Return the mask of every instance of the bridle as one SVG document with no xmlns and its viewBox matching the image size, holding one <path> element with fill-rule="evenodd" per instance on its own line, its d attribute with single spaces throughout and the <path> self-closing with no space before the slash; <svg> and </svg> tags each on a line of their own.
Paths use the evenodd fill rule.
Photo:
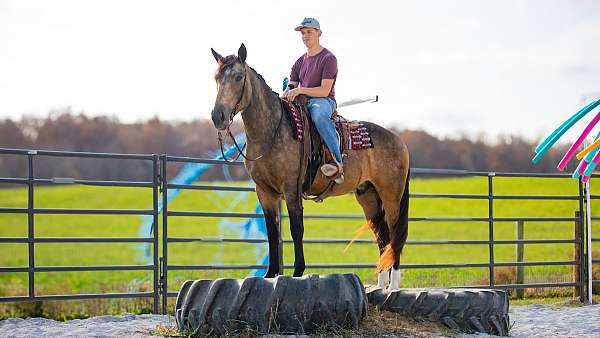
<svg viewBox="0 0 600 338">
<path fill-rule="evenodd" d="M 237 108 L 242 100 L 244 95 L 247 75 L 247 70 L 245 65 L 244 68 L 244 80 L 241 92 L 239 97 L 230 115 L 230 120 L 226 130 L 225 138 L 221 133 L 221 131 L 218 131 L 218 140 L 221 152 L 223 158 L 226 162 L 231 163 L 237 161 L 240 155 L 247 161 L 255 161 L 260 159 L 267 155 L 270 150 L 275 139 L 279 132 L 279 131 L 283 116 L 283 104 L 280 99 L 281 110 L 282 109 L 279 122 L 275 131 L 269 143 L 271 146 L 267 150 L 267 151 L 253 159 L 247 157 L 243 152 L 247 144 L 247 139 L 242 148 L 238 144 L 235 138 L 230 131 L 230 127 L 233 120 L 235 116 L 239 111 Z M 223 146 L 223 142 L 228 135 L 231 138 L 235 146 L 239 153 L 233 160 L 227 158 L 224 152 Z"/>
</svg>

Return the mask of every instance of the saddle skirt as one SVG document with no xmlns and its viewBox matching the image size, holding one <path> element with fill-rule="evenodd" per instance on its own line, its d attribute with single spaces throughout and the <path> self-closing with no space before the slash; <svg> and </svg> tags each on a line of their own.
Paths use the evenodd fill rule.
<svg viewBox="0 0 600 338">
<path fill-rule="evenodd" d="M 332 154 L 322 140 L 306 106 L 306 98 L 301 97 L 294 102 L 282 98 L 284 108 L 287 112 L 294 136 L 295 140 L 303 144 L 303 150 L 304 158 L 303 163 L 307 168 L 302 187 L 304 197 L 308 193 L 321 165 L 333 159 Z M 340 149 L 343 157 L 347 157 L 348 150 L 362 150 L 375 148 L 368 127 L 364 124 L 358 121 L 350 121 L 340 115 L 335 111 L 332 116 L 340 144 Z"/>
</svg>

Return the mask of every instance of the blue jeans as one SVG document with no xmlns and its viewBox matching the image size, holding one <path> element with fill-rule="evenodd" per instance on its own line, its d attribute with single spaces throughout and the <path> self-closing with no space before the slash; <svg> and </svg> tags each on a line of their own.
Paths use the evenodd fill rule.
<svg viewBox="0 0 600 338">
<path fill-rule="evenodd" d="M 338 162 L 342 165 L 342 159 L 338 137 L 332 118 L 331 120 L 332 115 L 336 108 L 336 102 L 330 98 L 326 97 L 317 97 L 313 98 L 309 98 L 307 106 L 311 116 L 312 120 L 316 126 L 318 131 L 328 148 L 335 157 Z"/>
</svg>

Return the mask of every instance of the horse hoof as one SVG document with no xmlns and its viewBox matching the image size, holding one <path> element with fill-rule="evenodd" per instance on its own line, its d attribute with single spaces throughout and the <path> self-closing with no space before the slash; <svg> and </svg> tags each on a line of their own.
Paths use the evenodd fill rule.
<svg viewBox="0 0 600 338">
<path fill-rule="evenodd" d="M 391 291 L 399 290 L 400 288 L 397 286 L 389 285 L 386 289 L 386 291 L 390 292 Z"/>
<path fill-rule="evenodd" d="M 401 270 L 393 268 L 390 271 L 390 282 L 388 290 L 397 290 L 399 289 L 401 276 L 402 275 Z"/>
<path fill-rule="evenodd" d="M 389 285 L 390 279 L 389 275 L 389 271 L 382 271 L 378 273 L 378 284 L 377 282 L 378 287 L 385 288 Z"/>
<path fill-rule="evenodd" d="M 304 273 L 305 269 L 305 265 L 303 261 L 302 263 L 300 263 L 294 264 L 294 270 L 293 277 L 302 277 Z"/>
<path fill-rule="evenodd" d="M 277 273 L 268 271 L 264 276 L 263 278 L 273 278 L 277 276 Z"/>
</svg>

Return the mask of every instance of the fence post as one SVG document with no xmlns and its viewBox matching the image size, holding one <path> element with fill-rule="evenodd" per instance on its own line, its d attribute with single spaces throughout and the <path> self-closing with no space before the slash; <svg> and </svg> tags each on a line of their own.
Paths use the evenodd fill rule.
<svg viewBox="0 0 600 338">
<path fill-rule="evenodd" d="M 489 277 L 490 287 L 493 287 L 495 285 L 494 276 L 494 229 L 493 198 L 493 178 L 495 175 L 494 171 L 493 172 L 488 173 L 488 218 L 489 222 L 488 226 L 489 238 Z"/>
<path fill-rule="evenodd" d="M 586 297 L 588 304 L 593 304 L 593 258 L 592 233 L 592 222 L 591 199 L 591 180 L 586 181 L 586 216 L 585 223 L 582 222 L 582 232 L 585 233 L 585 239 L 586 243 L 585 247 L 587 248 L 586 255 L 584 257 L 586 262 L 583 266 L 587 267 L 584 274 L 587 286 L 587 290 Z"/>
<path fill-rule="evenodd" d="M 516 251 L 516 255 L 517 261 L 520 263 L 524 261 L 524 243 L 517 243 Z M 517 221 L 516 225 L 517 239 L 520 241 L 524 239 L 524 221 Z M 524 266 L 517 266 L 516 277 L 516 284 L 524 284 Z M 516 291 L 516 297 L 520 299 L 524 298 L 524 289 L 518 288 Z"/>
<path fill-rule="evenodd" d="M 581 267 L 582 258 L 580 254 L 580 247 L 583 242 L 582 229 L 580 223 L 580 218 L 581 216 L 579 211 L 575 211 L 574 233 L 574 240 L 576 241 L 574 244 L 574 256 L 573 260 L 577 263 L 573 267 L 573 282 L 577 283 L 577 286 L 574 287 L 574 298 L 580 298 L 581 302 L 582 292 L 580 280 L 581 272 L 582 265 Z"/>
<path fill-rule="evenodd" d="M 579 270 L 576 281 L 580 290 L 579 293 L 579 298 L 582 303 L 586 302 L 587 299 L 585 289 L 586 285 L 585 270 L 585 255 L 584 250 L 585 242 L 582 237 L 576 244 L 578 246 L 577 250 L 579 259 L 576 263 L 577 269 Z M 579 208 L 577 215 L 576 227 L 580 229 L 579 230 L 583 237 L 584 227 L 584 205 L 585 193 L 583 183 L 581 179 L 578 181 L 579 191 Z"/>
<path fill-rule="evenodd" d="M 153 224 L 152 228 L 153 232 L 153 313 L 157 315 L 158 310 L 160 287 L 159 281 L 161 272 L 159 269 L 159 259 L 158 255 L 159 247 L 158 224 L 158 192 L 160 183 L 159 158 L 157 154 L 153 154 L 152 165 L 153 181 L 152 190 L 153 212 Z"/>
<path fill-rule="evenodd" d="M 162 310 L 163 314 L 167 314 L 168 298 L 168 285 L 167 281 L 168 277 L 168 262 L 167 258 L 168 248 L 167 243 L 168 233 L 167 229 L 168 217 L 168 198 L 167 165 L 167 155 L 163 154 L 161 157 L 161 179 L 162 201 L 162 256 L 161 260 L 162 262 L 161 281 L 162 303 Z"/>
<path fill-rule="evenodd" d="M 34 239 L 35 235 L 34 226 L 34 179 L 33 156 L 37 154 L 37 151 L 33 150 L 28 152 L 28 179 L 27 183 L 28 187 L 28 259 L 28 295 L 30 299 L 34 299 L 35 295 L 35 275 L 34 271 L 35 263 Z"/>
</svg>

